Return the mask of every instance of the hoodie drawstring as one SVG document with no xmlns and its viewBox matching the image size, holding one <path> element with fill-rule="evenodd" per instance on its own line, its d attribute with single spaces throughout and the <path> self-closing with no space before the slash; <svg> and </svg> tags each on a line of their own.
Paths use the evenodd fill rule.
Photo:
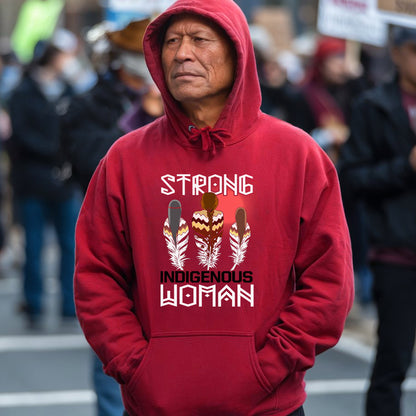
<svg viewBox="0 0 416 416">
<path fill-rule="evenodd" d="M 213 129 L 210 127 L 205 127 L 202 129 L 198 129 L 194 126 L 189 126 L 189 130 L 192 134 L 188 138 L 191 143 L 199 142 L 197 141 L 201 140 L 201 146 L 203 151 L 209 151 L 210 155 L 215 156 L 218 144 L 225 148 L 225 140 L 231 137 L 229 133 L 224 129 Z"/>
</svg>

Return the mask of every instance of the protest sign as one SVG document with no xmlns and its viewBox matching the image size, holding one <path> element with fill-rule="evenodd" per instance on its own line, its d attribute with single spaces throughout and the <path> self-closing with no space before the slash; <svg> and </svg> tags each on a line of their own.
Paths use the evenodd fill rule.
<svg viewBox="0 0 416 416">
<path fill-rule="evenodd" d="M 384 46 L 387 41 L 387 26 L 377 13 L 375 0 L 320 0 L 318 12 L 318 29 L 321 34 L 359 42 L 377 46 Z"/>
<path fill-rule="evenodd" d="M 406 15 L 416 16 L 416 0 L 378 0 L 378 6 L 379 10 L 390 12 L 393 12 Z"/>
<path fill-rule="evenodd" d="M 109 0 L 106 9 L 106 20 L 112 23 L 116 28 L 120 28 L 128 24 L 130 21 L 155 15 L 163 11 L 172 4 L 175 0 L 151 0 L 153 1 L 145 0 Z"/>
<path fill-rule="evenodd" d="M 399 25 L 410 27 L 416 27 L 416 0 L 378 0 L 378 8 L 380 16 L 383 19 L 387 22 Z"/>
<path fill-rule="evenodd" d="M 53 35 L 59 18 L 64 6 L 64 0 L 27 0 L 22 6 L 19 12 L 18 18 L 11 37 L 13 49 L 20 60 L 25 63 L 29 62 L 32 58 L 35 45 L 39 40 L 48 39 Z"/>
</svg>

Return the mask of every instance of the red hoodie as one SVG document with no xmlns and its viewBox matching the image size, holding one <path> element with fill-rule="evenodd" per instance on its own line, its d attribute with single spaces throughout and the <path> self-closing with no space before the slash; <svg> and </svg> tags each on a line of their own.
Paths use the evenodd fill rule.
<svg viewBox="0 0 416 416">
<path fill-rule="evenodd" d="M 121 383 L 124 402 L 130 416 L 175 416 L 288 415 L 305 401 L 304 372 L 314 364 L 315 356 L 337 342 L 354 297 L 349 237 L 342 208 L 336 171 L 327 157 L 306 133 L 260 112 L 260 93 L 253 51 L 246 19 L 232 0 L 180 0 L 149 25 L 144 41 L 147 64 L 165 102 L 166 115 L 154 122 L 119 139 L 102 161 L 90 184 L 77 226 L 75 289 L 77 312 L 87 339 L 104 364 L 105 371 Z M 198 13 L 217 22 L 233 41 L 237 54 L 237 73 L 232 91 L 216 126 L 201 131 L 195 128 L 166 89 L 160 60 L 160 40 L 169 17 L 182 12 Z"/>
</svg>

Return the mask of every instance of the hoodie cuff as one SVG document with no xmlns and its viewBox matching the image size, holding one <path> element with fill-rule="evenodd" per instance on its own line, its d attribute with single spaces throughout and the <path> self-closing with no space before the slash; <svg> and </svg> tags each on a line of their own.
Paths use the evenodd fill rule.
<svg viewBox="0 0 416 416">
<path fill-rule="evenodd" d="M 146 341 L 146 346 L 138 350 L 133 353 L 126 359 L 119 356 L 114 358 L 108 363 L 104 367 L 104 373 L 112 377 L 121 385 L 128 384 L 131 378 L 134 374 L 136 370 L 140 365 L 147 350 L 148 343 Z"/>
<path fill-rule="evenodd" d="M 260 350 L 259 350 L 257 354 L 260 365 L 264 374 L 273 387 L 276 389 L 282 382 L 291 372 L 291 366 L 285 358 L 282 353 L 278 351 L 276 347 L 267 342 L 265 346 Z"/>
</svg>

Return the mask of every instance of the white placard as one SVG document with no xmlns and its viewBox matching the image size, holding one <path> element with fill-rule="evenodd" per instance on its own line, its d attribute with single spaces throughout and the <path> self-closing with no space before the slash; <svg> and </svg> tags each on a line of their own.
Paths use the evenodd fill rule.
<svg viewBox="0 0 416 416">
<path fill-rule="evenodd" d="M 108 8 L 114 12 L 136 12 L 149 15 L 160 12 L 164 10 L 174 3 L 174 0 L 109 0 L 108 4 Z"/>
<path fill-rule="evenodd" d="M 389 23 L 405 27 L 416 28 L 416 18 L 410 16 L 399 14 L 394 13 L 380 12 L 379 14 L 382 19 L 387 23 Z"/>
<path fill-rule="evenodd" d="M 383 46 L 387 43 L 388 33 L 388 25 L 381 19 L 376 7 L 376 0 L 320 0 L 318 14 L 318 28 L 319 32 L 325 35 L 344 39 L 357 41 L 363 43 L 378 46 Z"/>
<path fill-rule="evenodd" d="M 378 0 L 377 2 L 379 10 L 387 12 L 392 12 L 403 15 L 408 16 L 412 16 L 416 18 L 416 0 Z"/>
<path fill-rule="evenodd" d="M 378 0 L 378 7 L 379 13 L 381 18 L 387 22 L 403 26 L 416 28 L 416 0 Z"/>
</svg>

